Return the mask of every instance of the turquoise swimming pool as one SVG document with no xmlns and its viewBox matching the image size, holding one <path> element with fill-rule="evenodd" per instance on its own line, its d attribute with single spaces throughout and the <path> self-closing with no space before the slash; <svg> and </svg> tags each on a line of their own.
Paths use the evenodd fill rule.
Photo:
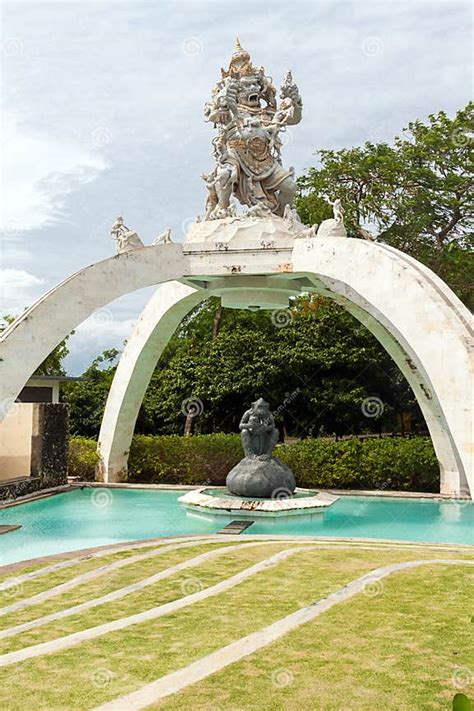
<svg viewBox="0 0 474 711">
<path fill-rule="evenodd" d="M 0 510 L 0 524 L 20 524 L 23 528 L 0 536 L 0 565 L 40 556 L 113 543 L 164 536 L 197 533 L 205 534 L 214 533 L 222 527 L 223 523 L 189 516 L 177 500 L 184 492 L 163 490 L 85 488 Z M 248 534 L 284 534 L 314 536 L 371 538 L 463 544 L 474 545 L 474 503 L 425 499 L 412 499 L 381 497 L 343 496 L 318 519 L 298 522 L 295 517 L 280 521 L 256 522 L 247 530 Z"/>
</svg>

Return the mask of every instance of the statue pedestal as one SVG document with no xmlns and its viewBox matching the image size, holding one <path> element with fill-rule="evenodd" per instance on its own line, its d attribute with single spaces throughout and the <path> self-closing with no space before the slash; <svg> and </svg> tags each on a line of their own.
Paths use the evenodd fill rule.
<svg viewBox="0 0 474 711">
<path fill-rule="evenodd" d="M 347 232 L 343 222 L 331 218 L 323 221 L 320 225 L 317 232 L 317 237 L 338 237 L 347 238 Z"/>
<path fill-rule="evenodd" d="M 276 458 L 263 459 L 256 457 L 245 457 L 227 474 L 226 484 L 230 493 L 238 496 L 264 498 L 280 498 L 292 495 L 296 487 L 294 476 L 290 469 Z"/>
</svg>

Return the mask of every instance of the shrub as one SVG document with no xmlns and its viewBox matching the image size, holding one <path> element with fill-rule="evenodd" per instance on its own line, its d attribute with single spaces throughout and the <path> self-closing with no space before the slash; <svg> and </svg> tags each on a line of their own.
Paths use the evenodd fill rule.
<svg viewBox="0 0 474 711">
<path fill-rule="evenodd" d="M 277 450 L 279 457 L 294 471 L 299 487 L 310 487 L 370 489 L 439 492 L 439 467 L 430 439 L 425 437 L 411 438 L 383 438 L 360 440 L 356 439 L 335 441 L 324 438 L 302 440 L 290 445 L 280 445 Z"/>
<path fill-rule="evenodd" d="M 439 491 L 439 467 L 430 439 L 423 437 L 405 438 L 387 438 L 360 440 L 356 439 L 336 441 L 328 438 L 307 439 L 287 445 L 278 445 L 276 455 L 294 471 L 298 486 L 311 488 L 315 487 L 420 491 Z M 177 435 L 165 436 L 135 436 L 130 453 L 129 470 L 129 481 L 155 483 L 224 485 L 227 473 L 243 456 L 239 435 L 214 434 L 183 437 Z"/>
<path fill-rule="evenodd" d="M 239 435 L 213 434 L 211 435 L 196 435 L 185 437 L 177 435 L 161 436 L 135 435 L 130 452 L 128 482 L 138 482 L 203 485 L 219 485 L 223 483 L 228 472 L 243 457 Z"/>
<path fill-rule="evenodd" d="M 298 486 L 312 488 L 369 489 L 433 492 L 439 491 L 439 467 L 430 439 L 426 437 L 407 438 L 382 438 L 361 440 L 355 439 L 335 441 L 328 438 L 307 439 L 287 445 L 281 443 L 274 453 L 294 471 Z M 224 485 L 227 473 L 244 456 L 238 434 L 214 434 L 185 437 L 177 435 L 161 436 L 135 435 L 130 452 L 128 482 L 135 483 L 206 485 Z M 98 460 L 95 441 L 73 436 L 70 441 L 69 473 L 85 479 L 93 479 L 95 465 Z"/>
<path fill-rule="evenodd" d="M 72 436 L 69 440 L 68 463 L 68 475 L 78 477 L 82 480 L 94 480 L 95 476 L 95 468 L 100 459 L 96 450 L 97 444 L 95 441 L 81 436 Z"/>
</svg>

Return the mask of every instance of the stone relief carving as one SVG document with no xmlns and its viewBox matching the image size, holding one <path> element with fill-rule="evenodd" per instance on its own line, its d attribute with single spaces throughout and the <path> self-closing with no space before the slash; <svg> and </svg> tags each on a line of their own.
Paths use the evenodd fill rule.
<svg viewBox="0 0 474 711">
<path fill-rule="evenodd" d="M 316 237 L 318 228 L 317 224 L 310 226 L 301 226 L 304 228 L 299 231 L 295 237 L 298 238 L 311 238 Z"/>
<path fill-rule="evenodd" d="M 205 106 L 205 120 L 213 123 L 218 132 L 212 143 L 215 165 L 211 172 L 202 174 L 208 191 L 205 220 L 220 219 L 234 215 L 235 211 L 231 204 L 231 197 L 235 196 L 240 203 L 251 208 L 265 206 L 269 212 L 282 216 L 287 205 L 291 207 L 296 191 L 293 169 L 284 169 L 281 160 L 282 141 L 280 135 L 289 126 L 299 123 L 302 115 L 302 104 L 299 91 L 289 71 L 280 89 L 280 101 L 277 105 L 276 91 L 271 78 L 265 75 L 264 67 L 257 68 L 252 65 L 249 54 L 238 41 L 227 70 L 221 69 L 221 78 L 214 88 L 211 99 Z"/>
<path fill-rule="evenodd" d="M 112 238 L 116 239 L 116 245 L 118 254 L 133 250 L 145 246 L 136 232 L 128 228 L 125 224 L 122 216 L 118 216 L 110 232 Z"/>
<path fill-rule="evenodd" d="M 261 204 L 256 204 L 249 207 L 247 211 L 242 217 L 249 217 L 262 218 L 269 217 L 272 213 L 270 207 L 264 203 L 259 203 Z"/>
<path fill-rule="evenodd" d="M 305 227 L 301 221 L 297 212 L 297 210 L 289 205 L 286 205 L 284 212 L 283 217 L 289 229 L 292 230 L 298 231 L 304 227 Z"/>
</svg>

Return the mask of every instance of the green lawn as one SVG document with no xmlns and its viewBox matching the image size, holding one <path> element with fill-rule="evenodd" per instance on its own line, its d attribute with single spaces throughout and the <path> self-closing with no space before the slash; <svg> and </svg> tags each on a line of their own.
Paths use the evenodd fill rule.
<svg viewBox="0 0 474 711">
<path fill-rule="evenodd" d="M 23 623 L 49 613 L 72 606 L 103 595 L 152 575 L 169 567 L 185 560 L 190 559 L 212 549 L 235 545 L 222 542 L 211 544 L 202 544 L 180 550 L 164 552 L 158 555 L 110 572 L 97 578 L 81 584 L 46 601 L 0 617 L 0 630 Z M 91 560 L 86 568 L 77 566 L 74 571 L 70 568 L 56 572 L 26 584 L 22 584 L 17 595 L 0 595 L 1 604 L 5 606 L 17 601 L 23 600 L 33 595 L 70 580 L 76 576 L 108 563 L 115 562 L 116 558 L 112 558 L 105 561 L 101 559 L 94 564 Z M 0 639 L 0 654 L 4 651 L 1 647 Z"/>
<path fill-rule="evenodd" d="M 437 565 L 395 573 L 376 588 L 344 602 L 251 656 L 157 704 L 154 708 L 238 711 L 249 709 L 341 709 L 353 711 L 379 709 L 448 709 L 455 692 L 474 693 L 468 688 L 474 677 L 472 588 L 474 567 Z M 474 553 L 430 550 L 421 546 L 410 550 L 387 547 L 369 550 L 357 545 L 349 549 L 306 548 L 224 592 L 163 617 L 108 634 L 65 650 L 0 669 L 0 707 L 10 711 L 91 709 L 180 668 L 327 595 L 361 575 L 385 564 L 427 558 L 465 558 L 474 561 Z M 295 544 L 280 541 L 270 545 L 229 549 L 216 558 L 113 602 L 1 641 L 0 654 L 51 639 L 145 610 L 214 584 Z M 42 604 L 0 620 L 4 627 L 57 610 L 134 582 L 216 546 L 201 543 L 196 547 L 173 551 L 117 570 L 111 579 L 104 576 Z M 57 572 L 39 579 L 43 590 L 59 581 Z M 68 569 L 68 580 L 83 569 L 83 565 Z M 104 565 L 104 558 L 95 560 L 95 566 Z"/>
<path fill-rule="evenodd" d="M 303 709 L 398 710 L 438 710 L 451 708 L 450 702 L 457 690 L 474 696 L 474 674 L 463 670 L 474 670 L 472 609 L 473 573 L 467 575 L 464 568 L 443 568 L 434 566 L 398 574 L 384 582 L 383 592 L 373 598 L 359 595 L 288 635 L 267 648 L 152 707 L 161 711 L 177 711 L 191 705 L 194 710 L 218 708 L 224 711 L 243 711 L 257 709 L 253 699 L 267 699 L 265 709 L 276 711 Z"/>
</svg>

